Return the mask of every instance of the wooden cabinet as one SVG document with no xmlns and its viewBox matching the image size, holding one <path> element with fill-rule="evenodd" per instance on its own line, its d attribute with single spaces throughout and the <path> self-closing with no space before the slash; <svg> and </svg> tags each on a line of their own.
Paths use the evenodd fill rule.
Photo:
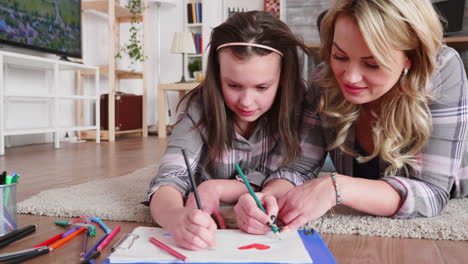
<svg viewBox="0 0 468 264">
<path fill-rule="evenodd" d="M 147 127 L 147 94 L 148 58 L 143 63 L 143 70 L 139 72 L 130 70 L 116 68 L 116 55 L 120 49 L 120 25 L 124 23 L 130 23 L 132 18 L 132 14 L 129 9 L 120 5 L 120 1 L 112 0 L 102 0 L 98 1 L 82 1 L 81 6 L 83 12 L 91 10 L 97 11 L 107 15 L 108 29 L 106 33 L 108 36 L 108 58 L 107 65 L 101 65 L 100 70 L 101 74 L 106 75 L 108 82 L 108 110 L 109 116 L 107 125 L 108 130 L 101 130 L 101 138 L 104 140 L 114 141 L 116 136 L 120 134 L 139 133 L 143 136 L 147 136 L 148 132 Z M 119 81 L 124 79 L 142 79 L 142 93 L 143 98 L 142 109 L 142 120 L 141 129 L 133 130 L 122 130 L 116 131 L 115 116 L 115 95 L 119 90 Z M 148 36 L 149 34 L 148 7 L 148 0 L 142 0 L 143 10 L 142 14 L 137 16 L 137 21 L 143 23 L 143 39 L 141 40 L 143 44 L 144 54 L 149 54 Z M 93 131 L 82 131 L 81 137 L 86 139 L 95 138 Z M 81 77 L 91 73 L 88 71 L 81 71 Z"/>
</svg>

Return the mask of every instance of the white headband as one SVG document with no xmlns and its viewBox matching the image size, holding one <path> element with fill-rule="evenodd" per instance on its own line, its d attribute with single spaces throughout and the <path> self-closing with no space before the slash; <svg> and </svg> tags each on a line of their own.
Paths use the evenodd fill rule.
<svg viewBox="0 0 468 264">
<path fill-rule="evenodd" d="M 219 46 L 218 46 L 216 50 L 218 51 L 220 49 L 224 47 L 233 46 L 251 46 L 266 49 L 274 52 L 278 54 L 283 57 L 284 55 L 282 52 L 276 49 L 265 45 L 253 43 L 243 42 L 229 42 L 231 43 L 226 43 Z"/>
</svg>

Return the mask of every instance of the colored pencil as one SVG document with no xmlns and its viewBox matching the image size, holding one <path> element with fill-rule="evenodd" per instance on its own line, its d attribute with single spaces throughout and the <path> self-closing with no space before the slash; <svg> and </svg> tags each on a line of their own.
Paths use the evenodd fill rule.
<svg viewBox="0 0 468 264">
<path fill-rule="evenodd" d="M 90 263 L 90 260 L 92 260 L 100 256 L 101 252 L 96 250 L 95 252 L 86 258 L 81 260 L 80 258 L 80 264 L 83 264 Z"/>
<path fill-rule="evenodd" d="M 237 170 L 242 179 L 243 179 L 244 183 L 249 191 L 249 192 L 254 199 L 257 205 L 265 214 L 267 213 L 265 209 L 260 201 L 256 195 L 248 180 L 245 176 L 239 165 L 236 163 L 235 162 L 235 167 Z M 275 235 L 279 238 L 280 238 L 278 229 L 277 228 L 275 224 L 271 224 L 271 226 L 270 226 Z"/>
<path fill-rule="evenodd" d="M 126 234 L 119 239 L 114 245 L 113 247 L 112 245 L 111 252 L 113 252 L 120 246 L 122 242 L 126 240 L 126 238 L 130 237 L 129 236 L 129 233 Z"/>
<path fill-rule="evenodd" d="M 58 240 L 62 237 L 64 233 L 57 235 L 33 247 L 34 248 L 40 247 L 42 246 L 46 246 Z"/>
<path fill-rule="evenodd" d="M 202 210 L 202 206 L 199 195 L 197 189 L 195 181 L 193 177 L 188 159 L 186 153 L 184 149 L 181 149 L 186 165 L 188 173 L 191 183 L 194 194 L 196 200 L 197 206 L 199 210 Z"/>
<path fill-rule="evenodd" d="M 84 236 L 83 235 L 82 245 L 82 249 L 80 253 L 80 257 L 84 256 L 85 252 L 86 254 L 87 246 L 87 242 L 89 230 L 86 230 Z"/>
<path fill-rule="evenodd" d="M 121 228 L 120 226 L 116 226 L 108 236 L 102 242 L 97 248 L 97 251 L 102 251 L 107 244 L 115 237 L 120 230 Z"/>
<path fill-rule="evenodd" d="M 152 237 L 150 237 L 150 242 L 152 243 L 161 249 L 167 252 L 173 256 L 185 262 L 188 262 L 187 257 L 182 254 L 178 252 L 174 249 L 160 241 Z"/>
<path fill-rule="evenodd" d="M 86 230 L 86 228 L 84 227 L 82 227 L 77 230 L 69 235 L 55 242 L 49 246 L 51 251 L 55 250 L 55 249 L 64 244 L 70 240 L 75 237 L 80 233 Z"/>
<path fill-rule="evenodd" d="M 92 255 L 95 250 L 96 252 L 97 247 L 106 239 L 109 234 L 110 233 L 106 233 L 96 244 L 92 246 L 90 250 L 88 250 L 84 256 L 79 259 L 82 260 L 87 258 Z"/>
</svg>

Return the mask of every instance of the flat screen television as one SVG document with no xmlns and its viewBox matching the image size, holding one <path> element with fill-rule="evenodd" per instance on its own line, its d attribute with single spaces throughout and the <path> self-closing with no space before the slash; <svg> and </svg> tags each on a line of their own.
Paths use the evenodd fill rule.
<svg viewBox="0 0 468 264">
<path fill-rule="evenodd" d="M 67 57 L 82 58 L 81 29 L 81 0 L 0 0 L 0 42 L 5 44 L 37 50 L 55 54 L 62 57 Z"/>
<path fill-rule="evenodd" d="M 444 35 L 448 35 L 456 33 L 462 31 L 463 27 L 464 14 L 465 10 L 465 0 L 431 0 L 434 6 L 445 19 L 442 24 L 444 25 Z"/>
</svg>

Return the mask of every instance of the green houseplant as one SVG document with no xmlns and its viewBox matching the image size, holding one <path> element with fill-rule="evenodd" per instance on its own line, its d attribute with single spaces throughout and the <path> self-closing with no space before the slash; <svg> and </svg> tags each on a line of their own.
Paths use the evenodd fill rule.
<svg viewBox="0 0 468 264">
<path fill-rule="evenodd" d="M 199 71 L 201 71 L 202 65 L 202 63 L 200 59 L 195 59 L 189 63 L 188 66 L 189 76 L 192 78 L 194 78 L 194 72 Z"/>
<path fill-rule="evenodd" d="M 139 32 L 140 30 L 138 26 L 139 24 L 137 17 L 142 14 L 143 8 L 142 0 L 129 0 L 126 6 L 132 14 L 131 21 L 131 25 L 129 31 L 130 36 L 128 41 L 127 41 L 116 55 L 115 57 L 118 59 L 122 59 L 122 55 L 121 52 L 125 52 L 128 56 L 130 60 L 130 67 L 133 71 L 137 63 L 145 61 L 145 57 L 140 35 Z"/>
</svg>

